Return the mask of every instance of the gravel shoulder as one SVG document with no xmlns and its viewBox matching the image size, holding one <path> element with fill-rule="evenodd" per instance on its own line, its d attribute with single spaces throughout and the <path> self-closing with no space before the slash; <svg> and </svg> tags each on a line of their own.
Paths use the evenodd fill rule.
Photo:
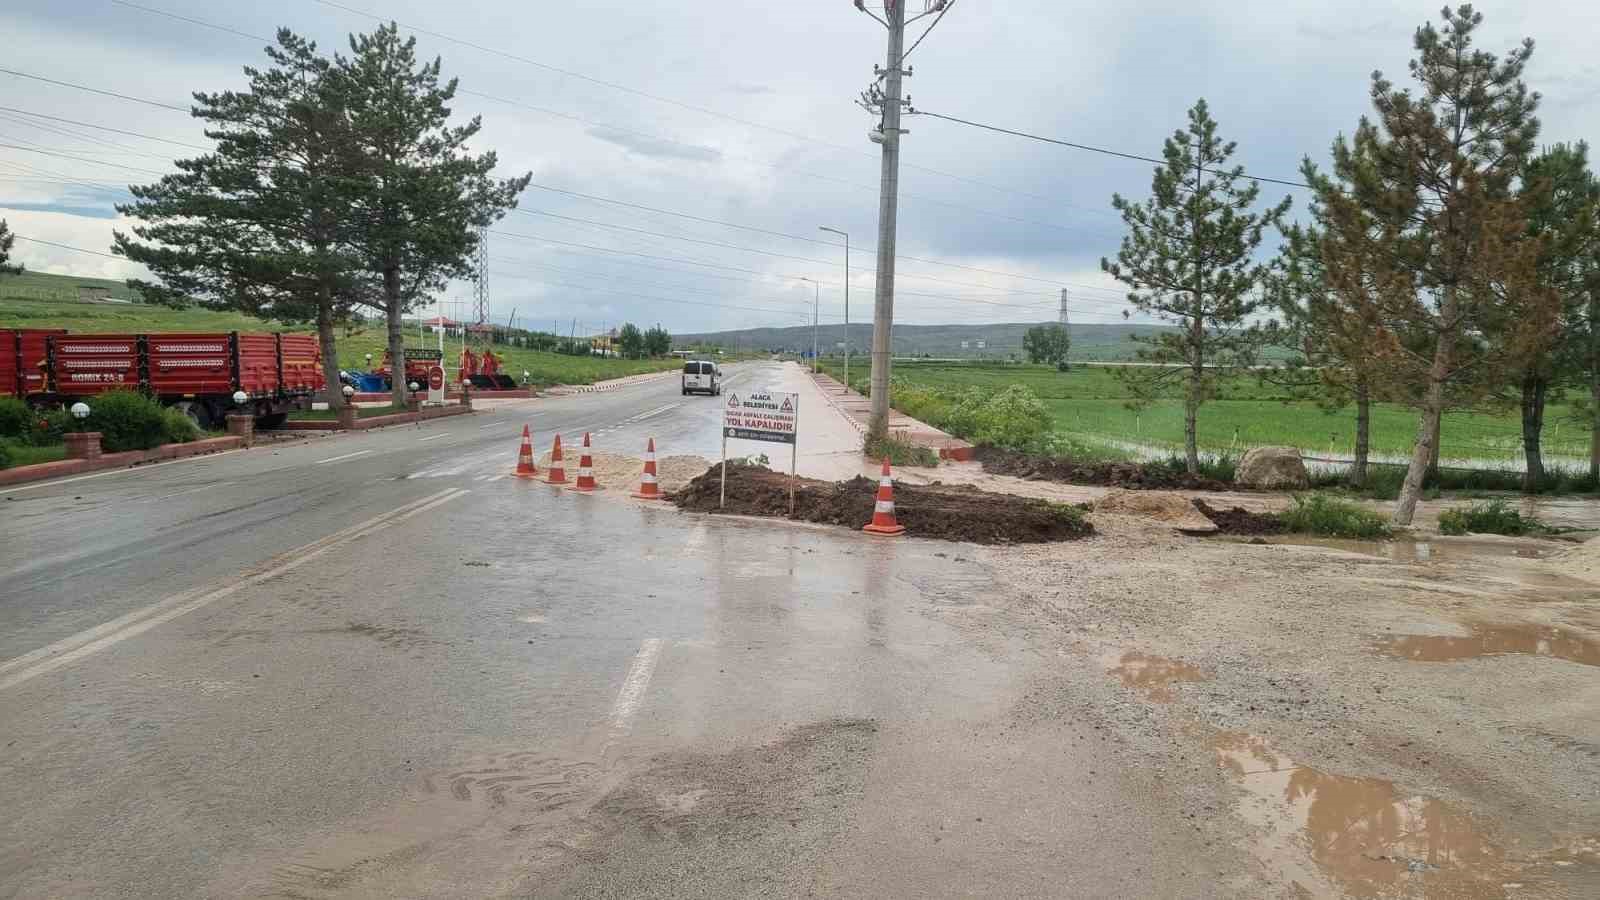
<svg viewBox="0 0 1600 900">
<path fill-rule="evenodd" d="M 1049 715 L 1053 705 L 1093 708 L 1127 744 L 1129 766 L 1151 767 L 1187 785 L 1176 814 L 1252 845 L 1263 882 L 1289 894 L 1295 884 L 1318 896 L 1584 897 L 1600 895 L 1600 657 L 1600 585 L 1573 577 L 1549 560 L 1563 545 L 1541 541 L 1442 541 L 1437 553 L 1372 555 L 1365 546 L 1256 545 L 1216 538 L 1186 538 L 1149 519 L 1095 513 L 1096 537 L 1078 543 L 977 550 L 1001 581 L 999 595 L 1020 626 L 1059 644 L 1062 678 L 1042 688 L 1037 715 Z M 1362 836 L 1331 845 L 1316 829 L 1334 827 Z M 1411 816 L 1432 827 L 1385 829 Z M 1206 797 L 1236 797 L 1231 808 L 1212 808 Z"/>
</svg>

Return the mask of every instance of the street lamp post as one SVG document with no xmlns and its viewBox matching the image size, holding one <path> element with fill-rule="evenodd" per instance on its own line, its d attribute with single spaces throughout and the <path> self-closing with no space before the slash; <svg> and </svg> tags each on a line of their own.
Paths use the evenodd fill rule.
<svg viewBox="0 0 1600 900">
<path fill-rule="evenodd" d="M 800 280 L 812 283 L 814 287 L 813 328 L 813 373 L 818 372 L 818 329 L 819 317 L 818 313 L 820 300 L 820 284 L 813 279 L 801 276 Z"/>
<path fill-rule="evenodd" d="M 845 231 L 825 226 L 819 226 L 820 230 L 841 235 L 844 239 L 844 351 L 843 377 L 844 385 L 842 393 L 847 393 L 849 389 L 849 282 L 850 275 L 849 268 L 849 235 Z"/>
</svg>

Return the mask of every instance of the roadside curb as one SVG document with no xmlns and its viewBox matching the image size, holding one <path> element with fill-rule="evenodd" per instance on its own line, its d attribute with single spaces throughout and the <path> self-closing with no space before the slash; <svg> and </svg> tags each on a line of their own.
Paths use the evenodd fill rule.
<svg viewBox="0 0 1600 900">
<path fill-rule="evenodd" d="M 95 459 L 70 459 L 0 470 L 0 487 L 104 470 L 134 467 L 145 463 L 167 461 L 239 449 L 245 447 L 245 439 L 238 435 L 200 440 L 184 444 L 166 444 L 147 450 L 103 454 Z"/>
<path fill-rule="evenodd" d="M 418 411 L 355 419 L 354 428 L 344 429 L 336 419 L 288 421 L 276 431 L 359 431 L 399 424 L 407 424 L 452 416 L 470 414 L 474 410 L 470 407 L 457 405 L 442 407 L 427 407 Z"/>
<path fill-rule="evenodd" d="M 674 370 L 667 370 L 662 372 L 621 378 L 587 385 L 554 385 L 545 391 L 546 396 L 564 396 L 611 391 L 626 386 L 651 382 L 679 374 Z"/>
<path fill-rule="evenodd" d="M 891 429 L 899 429 L 903 438 L 909 442 L 935 451 L 940 459 L 965 462 L 975 459 L 975 446 L 891 408 L 891 417 L 898 417 L 903 421 L 891 424 Z M 866 423 L 834 399 L 843 389 L 848 390 L 847 396 L 864 401 L 864 397 L 827 375 L 819 373 L 808 373 L 829 405 L 847 419 L 860 435 L 865 437 L 867 428 Z"/>
</svg>

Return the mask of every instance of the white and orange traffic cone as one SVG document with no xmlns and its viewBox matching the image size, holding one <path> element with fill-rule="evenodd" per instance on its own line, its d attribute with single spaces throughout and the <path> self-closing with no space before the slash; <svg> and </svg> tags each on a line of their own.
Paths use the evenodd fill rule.
<svg viewBox="0 0 1600 900">
<path fill-rule="evenodd" d="M 886 456 L 883 462 L 873 518 L 862 530 L 869 533 L 885 535 L 901 535 L 906 529 L 897 522 L 894 509 L 893 486 L 889 461 Z"/>
<path fill-rule="evenodd" d="M 584 434 L 577 476 L 573 489 L 577 491 L 588 492 L 595 490 L 597 486 L 592 470 L 592 466 L 590 433 L 586 432 Z"/>
<path fill-rule="evenodd" d="M 547 471 L 546 480 L 548 484 L 566 484 L 560 433 L 555 435 L 551 457 Z"/>
<path fill-rule="evenodd" d="M 532 478 L 537 476 L 538 472 L 534 462 L 530 427 L 525 424 L 520 447 L 517 464 L 514 473 L 517 478 Z"/>
<path fill-rule="evenodd" d="M 657 480 L 657 473 L 654 441 L 652 436 L 648 441 L 641 482 L 638 490 L 631 495 L 636 498 L 653 500 L 663 498 Z"/>
</svg>

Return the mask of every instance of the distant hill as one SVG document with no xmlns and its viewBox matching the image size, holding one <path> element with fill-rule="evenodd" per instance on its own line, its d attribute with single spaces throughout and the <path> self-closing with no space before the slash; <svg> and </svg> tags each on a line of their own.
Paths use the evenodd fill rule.
<svg viewBox="0 0 1600 900">
<path fill-rule="evenodd" d="M 1040 323 L 992 323 L 967 325 L 895 325 L 892 352 L 897 356 L 927 356 L 947 358 L 1023 358 L 1023 334 Z M 812 350 L 812 328 L 808 326 L 761 328 L 707 333 L 674 335 L 674 346 L 683 347 L 704 344 L 736 349 L 799 353 Z M 1079 361 L 1109 361 L 1133 359 L 1135 346 L 1129 337 L 1172 329 L 1168 326 L 1113 324 L 1071 324 L 1072 358 Z M 865 355 L 870 348 L 872 325 L 852 323 L 848 328 L 851 355 Z M 845 340 L 845 325 L 821 325 L 818 330 L 818 344 L 824 354 L 836 352 L 838 343 Z"/>
<path fill-rule="evenodd" d="M 9 298 L 48 301 L 74 302 L 80 299 L 80 287 L 104 289 L 111 300 L 134 301 L 138 299 L 137 293 L 129 289 L 124 281 L 85 277 L 57 275 L 30 271 L 25 271 L 19 275 L 0 275 L 0 300 Z"/>
</svg>

